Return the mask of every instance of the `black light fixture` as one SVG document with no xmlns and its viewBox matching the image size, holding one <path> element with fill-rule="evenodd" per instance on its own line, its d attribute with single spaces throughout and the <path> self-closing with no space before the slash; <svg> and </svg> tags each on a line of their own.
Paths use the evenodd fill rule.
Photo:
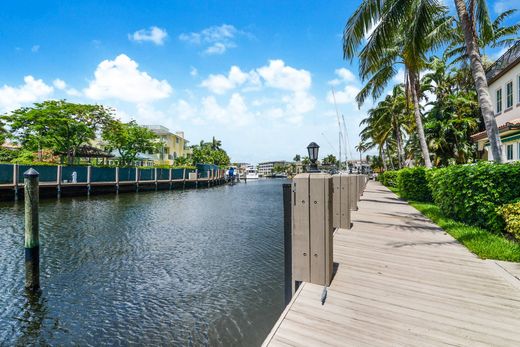
<svg viewBox="0 0 520 347">
<path fill-rule="evenodd" d="M 317 164 L 318 155 L 319 151 L 319 145 L 314 142 L 311 142 L 307 147 L 309 158 L 311 163 L 310 165 L 309 172 L 319 172 Z"/>
</svg>

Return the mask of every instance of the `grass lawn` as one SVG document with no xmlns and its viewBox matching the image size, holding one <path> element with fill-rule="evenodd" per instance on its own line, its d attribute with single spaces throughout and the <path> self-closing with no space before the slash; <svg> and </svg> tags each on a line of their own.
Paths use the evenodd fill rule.
<svg viewBox="0 0 520 347">
<path fill-rule="evenodd" d="M 453 237 L 464 245 L 472 252 L 483 259 L 491 259 L 509 261 L 520 262 L 520 242 L 512 241 L 501 235 L 496 234 L 480 228 L 471 226 L 454 220 L 443 215 L 439 208 L 435 204 L 422 202 L 408 201 L 409 204 L 418 210 Z M 399 191 L 395 188 L 388 188 L 399 196 Z"/>
</svg>

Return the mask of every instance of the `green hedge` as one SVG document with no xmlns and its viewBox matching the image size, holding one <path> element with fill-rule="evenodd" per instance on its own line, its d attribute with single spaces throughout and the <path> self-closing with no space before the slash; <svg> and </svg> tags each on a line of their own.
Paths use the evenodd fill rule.
<svg viewBox="0 0 520 347">
<path fill-rule="evenodd" d="M 390 187 L 397 187 L 398 182 L 397 181 L 399 171 L 386 171 L 378 175 L 378 180 L 384 185 Z"/>
<path fill-rule="evenodd" d="M 497 208 L 497 212 L 504 220 L 506 225 L 505 227 L 506 231 L 513 235 L 516 239 L 520 240 L 520 200 L 512 203 L 503 205 L 503 206 Z"/>
<path fill-rule="evenodd" d="M 426 173 L 427 169 L 423 167 L 416 167 L 414 168 L 406 168 L 398 171 L 397 180 L 397 186 L 399 190 L 401 197 L 408 200 L 418 201 L 425 202 L 432 201 L 432 194 L 430 189 L 428 185 Z"/>
<path fill-rule="evenodd" d="M 444 214 L 455 219 L 471 225 L 482 227 L 491 231 L 498 232 L 505 230 L 505 221 L 497 212 L 497 207 L 511 202 L 520 197 L 520 164 L 498 164 L 483 162 L 478 164 L 466 165 L 456 165 L 429 171 L 427 177 L 434 201 Z"/>
</svg>

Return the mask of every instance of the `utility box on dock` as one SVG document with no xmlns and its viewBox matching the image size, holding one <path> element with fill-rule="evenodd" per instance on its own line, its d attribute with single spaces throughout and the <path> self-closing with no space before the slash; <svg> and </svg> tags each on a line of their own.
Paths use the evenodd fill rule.
<svg viewBox="0 0 520 347">
<path fill-rule="evenodd" d="M 188 178 L 190 181 L 194 181 L 197 180 L 197 173 L 195 172 L 190 172 Z"/>
<path fill-rule="evenodd" d="M 292 265 L 293 281 L 303 281 L 328 286 L 332 278 L 333 262 L 333 248 L 332 243 L 333 231 L 332 194 L 333 188 L 331 175 L 322 173 L 297 174 L 293 179 L 292 188 L 293 197 L 292 202 Z"/>
<path fill-rule="evenodd" d="M 345 174 L 334 174 L 333 177 L 333 227 L 336 228 L 351 229 L 350 196 L 352 194 L 350 185 L 349 176 Z"/>
</svg>

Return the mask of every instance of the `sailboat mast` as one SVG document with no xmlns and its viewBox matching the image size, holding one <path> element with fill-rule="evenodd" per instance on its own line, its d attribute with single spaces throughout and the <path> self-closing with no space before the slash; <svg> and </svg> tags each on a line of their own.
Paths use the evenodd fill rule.
<svg viewBox="0 0 520 347">
<path fill-rule="evenodd" d="M 341 166 L 342 157 L 342 150 L 341 152 L 342 147 L 343 133 L 342 135 L 341 123 L 337 105 L 335 96 L 335 92 L 333 87 L 331 87 L 333 99 L 336 111 L 338 125 L 339 131 L 338 139 L 339 147 L 338 166 L 338 167 L 341 171 L 342 165 Z"/>
</svg>

